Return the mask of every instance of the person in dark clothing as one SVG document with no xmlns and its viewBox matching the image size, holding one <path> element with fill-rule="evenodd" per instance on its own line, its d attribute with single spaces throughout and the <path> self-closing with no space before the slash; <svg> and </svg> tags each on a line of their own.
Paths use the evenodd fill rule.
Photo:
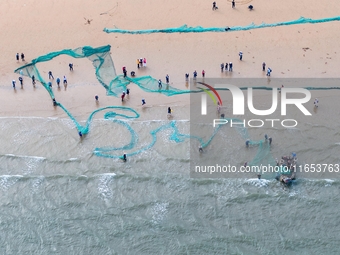
<svg viewBox="0 0 340 255">
<path fill-rule="evenodd" d="M 127 72 L 126 67 L 123 67 L 123 69 L 124 79 L 127 75 Z"/>
<path fill-rule="evenodd" d="M 58 86 L 59 88 L 60 86 L 60 79 L 61 78 L 57 77 L 56 82 Z"/>
<path fill-rule="evenodd" d="M 213 2 L 212 6 L 213 4 L 212 9 L 213 10 L 214 10 L 218 9 L 216 5 L 216 2 Z"/>
<path fill-rule="evenodd" d="M 194 79 L 198 78 L 197 77 L 197 71 L 195 70 L 193 74 L 194 75 Z"/>
<path fill-rule="evenodd" d="M 31 76 L 33 86 L 36 84 L 35 77 L 33 74 L 32 77 Z"/>
</svg>

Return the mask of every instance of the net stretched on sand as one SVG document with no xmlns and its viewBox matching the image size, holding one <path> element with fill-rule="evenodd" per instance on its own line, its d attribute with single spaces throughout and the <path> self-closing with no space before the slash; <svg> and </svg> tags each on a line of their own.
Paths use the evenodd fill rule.
<svg viewBox="0 0 340 255">
<path fill-rule="evenodd" d="M 314 19 L 301 17 L 295 20 L 289 21 L 270 23 L 262 23 L 257 25 L 253 23 L 249 25 L 243 26 L 235 26 L 231 27 L 227 26 L 221 27 L 204 27 L 200 26 L 192 27 L 188 27 L 187 25 L 183 25 L 179 27 L 173 28 L 154 29 L 134 30 L 128 30 L 116 28 L 112 29 L 106 28 L 105 27 L 103 31 L 107 33 L 111 33 L 134 34 L 139 34 L 162 33 L 193 33 L 216 32 L 222 32 L 243 31 L 264 28 L 273 27 L 294 25 L 305 24 L 310 23 L 310 24 L 330 22 L 336 21 L 340 21 L 340 16 L 335 16 L 337 17 L 333 17 L 318 19 Z"/>
<path fill-rule="evenodd" d="M 205 140 L 201 137 L 180 133 L 177 121 L 172 120 L 153 129 L 149 132 L 152 138 L 148 144 L 137 148 L 138 140 L 138 135 L 127 120 L 130 119 L 138 119 L 140 115 L 137 111 L 132 108 L 119 106 L 110 106 L 97 109 L 90 114 L 85 125 L 81 125 L 66 107 L 57 101 L 52 89 L 44 79 L 36 66 L 37 63 L 49 61 L 63 54 L 76 58 L 87 58 L 92 62 L 95 69 L 95 74 L 99 82 L 106 90 L 108 96 L 119 96 L 124 91 L 126 91 L 127 85 L 134 83 L 146 92 L 155 93 L 161 93 L 167 96 L 173 96 L 186 93 L 202 93 L 203 89 L 198 87 L 193 90 L 181 90 L 164 84 L 165 89 L 160 90 L 158 81 L 150 76 L 136 77 L 124 77 L 121 75 L 117 75 L 110 53 L 110 45 L 94 48 L 87 46 L 77 48 L 73 50 L 69 49 L 49 53 L 32 60 L 32 62 L 21 67 L 15 70 L 15 73 L 32 78 L 34 76 L 37 82 L 38 80 L 49 94 L 51 99 L 55 99 L 55 105 L 62 108 L 75 125 L 79 133 L 86 135 L 89 131 L 90 124 L 95 114 L 104 110 L 108 111 L 104 116 L 105 119 L 110 119 L 115 123 L 124 127 L 130 132 L 131 137 L 128 143 L 119 147 L 103 147 L 94 149 L 94 154 L 98 156 L 112 158 L 121 158 L 124 151 L 130 151 L 127 156 L 136 155 L 153 147 L 157 141 L 157 134 L 166 130 L 170 130 L 169 140 L 180 143 L 188 139 L 196 139 L 204 149 L 211 143 L 222 126 L 218 125 L 212 129 L 210 137 Z M 265 140 L 257 141 L 251 140 L 249 136 L 246 128 L 236 128 L 240 135 L 252 146 L 257 146 L 258 150 L 256 155 L 249 165 L 270 164 L 276 164 L 276 163 L 270 152 L 270 146 Z M 264 87 L 252 88 L 255 89 L 265 89 L 270 90 L 273 88 Z M 308 88 L 311 89 L 340 89 L 338 88 Z"/>
</svg>

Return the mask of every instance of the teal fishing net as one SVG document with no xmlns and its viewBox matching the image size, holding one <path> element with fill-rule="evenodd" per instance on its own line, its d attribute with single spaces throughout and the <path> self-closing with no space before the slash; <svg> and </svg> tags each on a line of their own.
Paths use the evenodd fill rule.
<svg viewBox="0 0 340 255">
<path fill-rule="evenodd" d="M 298 19 L 290 21 L 271 23 L 263 23 L 257 25 L 253 23 L 249 25 L 245 26 L 221 27 L 207 27 L 207 28 L 199 26 L 193 27 L 189 27 L 186 25 L 174 28 L 155 29 L 135 30 L 128 30 L 116 28 L 112 29 L 104 28 L 104 32 L 109 33 L 135 34 L 139 34 L 162 33 L 192 33 L 215 32 L 220 32 L 243 31 L 264 28 L 273 27 L 295 25 L 303 24 L 312 23 L 310 24 L 338 21 L 340 20 L 340 15 L 335 17 L 326 18 L 318 19 L 314 19 L 301 17 Z"/>
<path fill-rule="evenodd" d="M 152 93 L 160 93 L 169 96 L 173 96 L 188 93 L 202 93 L 202 88 L 197 87 L 190 90 L 181 90 L 164 83 L 161 90 L 159 87 L 158 81 L 150 76 L 136 77 L 123 77 L 123 75 L 117 75 L 110 53 L 110 45 L 94 48 L 87 46 L 81 47 L 73 50 L 67 49 L 47 54 L 32 60 L 32 62 L 21 67 L 15 70 L 15 73 L 30 77 L 35 76 L 36 81 L 39 81 L 49 94 L 52 99 L 56 99 L 53 91 L 40 73 L 36 65 L 37 63 L 49 61 L 63 54 L 76 58 L 86 58 L 90 60 L 95 68 L 95 74 L 98 80 L 109 96 L 119 96 L 130 84 L 134 84 L 140 87 L 144 91 Z M 126 156 L 133 156 L 148 150 L 156 144 L 158 134 L 166 131 L 170 133 L 168 139 L 176 143 L 181 143 L 189 139 L 197 140 L 202 148 L 209 146 L 222 127 L 219 125 L 212 129 L 208 138 L 204 139 L 201 137 L 183 133 L 179 130 L 178 122 L 174 120 L 170 120 L 156 128 L 151 129 L 149 132 L 152 138 L 149 143 L 138 147 L 138 134 L 132 127 L 128 120 L 138 119 L 140 115 L 137 111 L 129 107 L 115 106 L 110 106 L 97 109 L 90 114 L 85 125 L 81 125 L 66 107 L 56 100 L 56 105 L 65 111 L 65 112 L 74 123 L 78 131 L 84 135 L 88 134 L 91 123 L 95 114 L 99 112 L 106 111 L 104 118 L 113 122 L 125 128 L 130 134 L 130 138 L 127 143 L 119 147 L 109 146 L 94 148 L 94 154 L 101 157 L 116 158 L 121 158 L 124 152 L 129 151 Z M 250 146 L 257 148 L 257 153 L 249 165 L 269 164 L 276 164 L 271 154 L 269 144 L 264 140 L 258 141 L 254 141 L 250 138 L 246 128 L 237 128 L 236 130 L 245 141 L 249 140 Z M 339 89 L 339 87 L 324 88 L 324 87 L 317 88 L 313 87 L 307 89 Z M 253 89 L 270 90 L 273 88 L 265 87 L 258 87 Z"/>
</svg>

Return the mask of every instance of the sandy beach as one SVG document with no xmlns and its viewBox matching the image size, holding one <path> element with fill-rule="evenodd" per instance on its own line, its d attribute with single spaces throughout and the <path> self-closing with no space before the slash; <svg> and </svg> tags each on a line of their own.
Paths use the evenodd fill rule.
<svg viewBox="0 0 340 255">
<path fill-rule="evenodd" d="M 110 1 L 50 1 L 42 2 L 30 1 L 1 2 L 1 30 L 4 35 L 1 40 L 3 52 L 0 62 L 1 77 L 0 79 L 2 115 L 9 116 L 52 116 L 63 113 L 53 108 L 48 95 L 40 85 L 34 90 L 29 79 L 24 77 L 24 89 L 13 92 L 10 81 L 15 79 L 19 88 L 18 75 L 12 72 L 24 63 L 15 61 L 15 54 L 23 52 L 27 63 L 38 56 L 64 49 L 72 49 L 88 45 L 94 47 L 110 44 L 112 57 L 117 73 L 121 73 L 122 66 L 126 66 L 128 71 L 136 70 L 137 76 L 150 75 L 157 79 L 165 80 L 165 75 L 169 73 L 171 86 L 186 90 L 184 75 L 187 71 L 191 76 L 194 69 L 200 74 L 204 68 L 207 77 L 266 77 L 260 68 L 263 61 L 273 70 L 272 77 L 309 77 L 338 77 L 337 68 L 340 61 L 338 22 L 288 26 L 227 33 L 149 34 L 145 35 L 109 34 L 103 32 L 103 28 L 143 29 L 177 27 L 186 24 L 190 26 L 217 27 L 255 24 L 294 20 L 300 17 L 317 18 L 337 16 L 337 0 L 328 1 L 326 5 L 318 1 L 274 1 L 270 3 L 262 1 L 236 1 L 236 8 L 232 10 L 230 1 L 217 2 L 218 10 L 212 11 L 212 3 L 208 1 L 138 1 L 134 0 L 114 2 Z M 67 76 L 69 85 L 67 91 L 61 90 L 57 92 L 59 101 L 77 109 L 75 114 L 85 116 L 93 110 L 94 95 L 99 94 L 101 106 L 110 105 L 121 105 L 120 98 L 105 97 L 105 91 L 96 80 L 91 61 L 61 56 L 52 61 L 41 64 L 41 73 L 46 74 L 51 70 L 55 76 Z M 137 86 L 131 85 L 131 96 L 127 106 L 140 107 L 140 99 L 145 96 L 149 105 L 187 105 L 189 96 L 169 97 L 144 93 Z M 234 62 L 234 73 L 221 73 L 219 67 L 222 62 Z M 147 57 L 147 67 L 137 70 L 135 60 L 140 57 Z M 74 64 L 74 72 L 70 73 L 67 66 L 71 60 Z M 238 60 L 238 51 L 243 51 L 243 62 Z M 247 9 L 248 4 L 255 6 L 253 12 Z"/>
</svg>

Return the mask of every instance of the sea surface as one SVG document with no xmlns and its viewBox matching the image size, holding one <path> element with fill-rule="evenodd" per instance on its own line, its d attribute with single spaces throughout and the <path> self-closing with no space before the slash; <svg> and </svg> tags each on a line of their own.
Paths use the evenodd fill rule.
<svg viewBox="0 0 340 255">
<path fill-rule="evenodd" d="M 190 178 L 191 148 L 199 145 L 185 138 L 180 142 L 171 139 L 174 131 L 170 128 L 162 130 L 156 134 L 156 143 L 149 147 L 153 140 L 150 132 L 174 120 L 179 132 L 185 134 L 190 133 L 190 121 L 178 119 L 155 121 L 123 120 L 135 131 L 137 139 L 132 149 L 108 151 L 108 158 L 95 155 L 96 148 L 117 148 L 130 143 L 131 134 L 125 125 L 98 117 L 93 120 L 88 135 L 80 139 L 74 124 L 65 114 L 65 117 L 46 118 L 38 116 L 24 117 L 0 117 L 0 241 L 0 254 L 284 254 L 339 254 L 340 196 L 340 181 L 338 174 L 326 175 L 322 173 L 311 175 L 300 174 L 289 188 L 272 178 L 257 179 L 255 175 L 246 175 L 241 178 Z M 301 164 L 320 163 L 339 164 L 340 142 L 338 108 L 334 108 L 338 100 L 333 96 L 320 94 L 320 103 L 313 121 L 302 119 L 298 127 L 289 129 L 283 127 L 249 128 L 249 135 L 255 140 L 263 139 L 265 132 L 273 137 L 273 158 L 296 152 Z M 250 161 L 256 148 L 245 148 L 243 140 L 237 134 L 227 135 L 231 128 L 224 127 L 204 150 L 202 157 L 227 156 L 232 164 L 240 165 L 245 161 Z M 125 152 L 129 154 L 139 150 L 137 155 L 129 156 L 126 163 L 118 158 Z M 227 102 L 225 112 L 231 106 Z"/>
</svg>

